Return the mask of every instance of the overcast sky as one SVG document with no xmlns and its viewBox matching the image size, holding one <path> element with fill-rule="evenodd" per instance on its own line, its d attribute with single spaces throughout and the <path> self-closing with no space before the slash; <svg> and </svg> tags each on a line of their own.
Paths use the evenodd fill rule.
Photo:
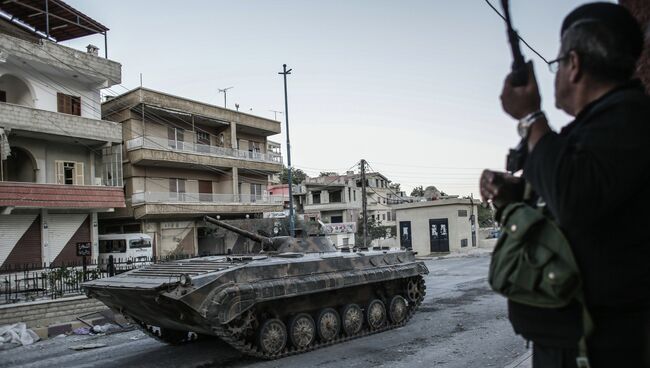
<svg viewBox="0 0 650 368">
<path fill-rule="evenodd" d="M 293 165 L 314 176 L 323 170 L 343 172 L 365 158 L 374 170 L 381 172 L 409 192 L 416 185 L 434 185 L 449 194 L 478 195 L 478 177 L 482 168 L 503 169 L 507 150 L 518 142 L 514 122 L 501 111 L 498 97 L 511 61 L 503 21 L 481 0 L 389 1 L 205 1 L 128 0 L 99 1 L 65 0 L 70 4 L 107 26 L 109 58 L 122 64 L 123 85 L 112 87 L 108 94 L 122 93 L 139 85 L 139 74 L 143 73 L 144 87 L 223 106 L 223 96 L 217 89 L 234 86 L 228 93 L 228 108 L 240 103 L 240 110 L 273 119 L 273 110 L 284 110 L 282 77 L 278 74 L 285 62 L 294 72 L 289 77 L 289 115 Z M 519 1 L 511 1 L 514 26 L 527 41 L 549 60 L 555 58 L 559 45 L 559 26 L 567 12 L 586 1 L 572 0 Z M 525 56 L 534 60 L 543 98 L 543 107 L 555 129 L 565 125 L 571 118 L 554 108 L 553 76 L 540 59 L 524 48 Z M 90 36 L 66 43 L 80 49 L 91 43 L 103 48 L 103 36 Z M 269 138 L 285 145 L 284 115 L 280 115 L 284 133 Z"/>
</svg>

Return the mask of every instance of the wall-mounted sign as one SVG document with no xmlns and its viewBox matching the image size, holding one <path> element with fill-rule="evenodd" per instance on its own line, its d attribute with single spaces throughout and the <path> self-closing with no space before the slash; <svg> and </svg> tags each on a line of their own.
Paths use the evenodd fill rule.
<svg viewBox="0 0 650 368">
<path fill-rule="evenodd" d="M 357 227 L 355 222 L 348 222 L 344 223 L 338 223 L 324 224 L 323 231 L 327 234 L 339 234 L 352 233 L 356 233 Z"/>
<path fill-rule="evenodd" d="M 92 247 L 91 242 L 77 242 L 76 245 L 76 255 L 79 256 L 91 256 L 92 251 Z"/>
</svg>

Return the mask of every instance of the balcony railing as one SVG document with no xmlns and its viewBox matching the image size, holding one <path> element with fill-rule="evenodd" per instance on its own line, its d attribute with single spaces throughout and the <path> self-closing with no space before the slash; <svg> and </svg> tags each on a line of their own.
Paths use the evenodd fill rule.
<svg viewBox="0 0 650 368">
<path fill-rule="evenodd" d="M 188 142 L 169 140 L 165 138 L 150 136 L 138 137 L 126 141 L 126 147 L 128 151 L 136 149 L 143 148 L 158 150 L 168 150 L 176 152 L 182 152 L 220 157 L 259 161 L 282 164 L 282 156 L 274 153 L 264 153 L 252 152 L 228 148 Z"/>
<path fill-rule="evenodd" d="M 132 197 L 132 204 L 151 203 L 180 203 L 209 204 L 283 204 L 285 200 L 288 201 L 288 197 L 282 196 L 262 195 L 242 194 L 238 195 L 230 194 L 198 193 L 153 192 L 142 192 L 138 193 L 134 193 Z"/>
</svg>

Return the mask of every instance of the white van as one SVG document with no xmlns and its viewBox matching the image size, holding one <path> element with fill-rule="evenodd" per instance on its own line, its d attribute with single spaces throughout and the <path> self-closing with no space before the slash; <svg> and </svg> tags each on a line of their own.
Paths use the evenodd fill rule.
<svg viewBox="0 0 650 368">
<path fill-rule="evenodd" d="M 107 265 L 109 256 L 113 256 L 114 262 L 126 263 L 143 262 L 150 262 L 153 255 L 152 248 L 152 240 L 149 235 L 140 233 L 132 233 L 128 234 L 111 234 L 99 235 L 99 253 L 98 260 L 100 265 Z"/>
</svg>

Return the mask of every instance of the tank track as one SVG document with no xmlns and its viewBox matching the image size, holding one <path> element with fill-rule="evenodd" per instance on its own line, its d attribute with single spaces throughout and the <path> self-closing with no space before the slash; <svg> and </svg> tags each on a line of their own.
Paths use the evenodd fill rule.
<svg viewBox="0 0 650 368">
<path fill-rule="evenodd" d="M 341 334 L 335 339 L 326 342 L 316 341 L 309 346 L 300 349 L 287 345 L 281 352 L 271 355 L 262 351 L 254 344 L 232 335 L 225 325 L 213 325 L 212 329 L 215 335 L 243 354 L 261 359 L 268 360 L 278 359 L 311 351 L 344 342 L 398 328 L 406 325 L 422 302 L 426 293 L 426 286 L 422 277 L 418 275 L 417 280 L 421 287 L 421 296 L 415 303 L 409 303 L 408 311 L 403 321 L 399 323 L 390 323 L 388 317 L 382 327 L 374 330 L 370 330 L 365 322 L 363 329 L 356 334 L 351 336 L 344 336 Z"/>
</svg>

